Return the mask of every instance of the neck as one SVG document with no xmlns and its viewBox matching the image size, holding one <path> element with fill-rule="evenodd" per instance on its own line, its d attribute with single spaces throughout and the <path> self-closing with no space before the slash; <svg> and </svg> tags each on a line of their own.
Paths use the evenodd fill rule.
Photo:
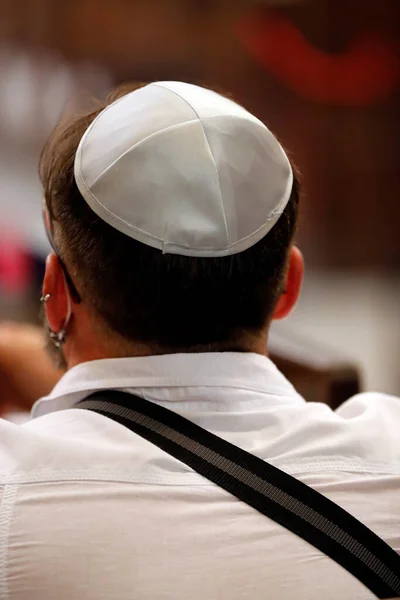
<svg viewBox="0 0 400 600">
<path fill-rule="evenodd" d="M 79 364 L 97 360 L 116 358 L 137 357 L 160 355 L 166 354 L 224 352 L 245 352 L 259 354 L 263 356 L 267 356 L 267 330 L 257 334 L 247 335 L 229 342 L 203 345 L 194 345 L 190 347 L 164 347 L 154 344 L 147 344 L 127 340 L 114 333 L 106 333 L 96 334 L 95 330 L 85 332 L 84 328 L 71 325 L 63 350 L 67 369 L 71 369 Z"/>
</svg>

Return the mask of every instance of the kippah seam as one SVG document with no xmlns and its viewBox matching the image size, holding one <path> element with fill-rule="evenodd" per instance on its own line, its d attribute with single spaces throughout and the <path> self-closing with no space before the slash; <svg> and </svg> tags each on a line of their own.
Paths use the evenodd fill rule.
<svg viewBox="0 0 400 600">
<path fill-rule="evenodd" d="M 153 138 L 166 132 L 197 121 L 195 119 L 191 119 L 189 120 L 166 127 L 147 136 L 143 139 L 137 142 L 131 146 L 127 149 L 119 156 L 105 169 L 98 175 L 92 183 L 91 186 L 93 186 L 110 170 L 121 160 L 128 154 L 144 143 Z"/>
<path fill-rule="evenodd" d="M 212 152 L 211 146 L 208 139 L 200 116 L 194 107 L 183 97 L 174 90 L 170 88 L 162 88 L 167 89 L 176 96 L 185 102 L 192 110 L 196 116 L 201 127 L 205 141 L 206 141 L 209 151 L 215 170 L 218 182 L 218 185 L 220 194 L 221 208 L 224 220 L 227 242 L 229 247 L 229 234 L 224 204 L 222 194 L 221 182 L 220 177 L 216 163 L 215 158 Z M 162 86 L 157 86 L 157 83 L 153 84 L 158 87 L 164 87 Z"/>
</svg>

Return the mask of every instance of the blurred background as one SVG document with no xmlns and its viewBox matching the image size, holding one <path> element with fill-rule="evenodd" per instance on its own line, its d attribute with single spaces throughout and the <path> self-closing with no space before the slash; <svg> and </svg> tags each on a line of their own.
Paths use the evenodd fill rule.
<svg viewBox="0 0 400 600">
<path fill-rule="evenodd" d="M 279 330 L 318 341 L 361 368 L 364 388 L 400 394 L 400 168 L 399 54 L 400 0 L 0 0 L 0 318 L 36 319 L 43 261 L 48 249 L 41 223 L 41 193 L 36 167 L 43 142 L 63 111 L 72 110 L 91 95 L 102 97 L 114 85 L 124 81 L 181 80 L 213 86 L 227 92 L 266 122 L 285 145 L 302 174 L 304 193 L 299 241 L 308 265 L 303 297 L 294 315 Z"/>
</svg>

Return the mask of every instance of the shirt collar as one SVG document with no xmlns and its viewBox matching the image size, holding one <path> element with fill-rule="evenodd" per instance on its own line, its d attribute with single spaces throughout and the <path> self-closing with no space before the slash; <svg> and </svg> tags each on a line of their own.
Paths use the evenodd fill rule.
<svg viewBox="0 0 400 600">
<path fill-rule="evenodd" d="M 267 357 L 252 353 L 225 352 L 221 353 L 178 354 L 132 358 L 103 359 L 80 364 L 68 371 L 57 384 L 49 395 L 42 398 L 33 406 L 32 417 L 38 417 L 48 413 L 73 407 L 76 402 L 97 391 L 108 389 L 148 390 L 162 388 L 198 388 L 204 395 L 204 388 L 236 388 L 276 396 L 289 397 L 293 399 L 302 400 L 290 383 Z"/>
</svg>

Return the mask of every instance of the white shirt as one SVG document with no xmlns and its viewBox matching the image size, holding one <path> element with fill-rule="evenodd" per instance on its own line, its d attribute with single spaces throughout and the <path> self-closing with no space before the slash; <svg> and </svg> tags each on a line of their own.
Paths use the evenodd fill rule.
<svg viewBox="0 0 400 600">
<path fill-rule="evenodd" d="M 333 412 L 326 405 L 306 403 L 267 358 L 253 354 L 220 353 L 95 361 L 80 365 L 69 371 L 51 393 L 34 407 L 33 420 L 22 426 L 0 421 L 0 600 L 161 600 L 370 599 L 374 596 L 344 569 L 310 545 L 198 475 L 189 468 L 115 422 L 92 412 L 71 408 L 78 400 L 97 390 L 108 388 L 126 389 L 173 410 L 304 481 L 355 515 L 400 553 L 400 399 L 377 394 L 358 395 Z"/>
</svg>

